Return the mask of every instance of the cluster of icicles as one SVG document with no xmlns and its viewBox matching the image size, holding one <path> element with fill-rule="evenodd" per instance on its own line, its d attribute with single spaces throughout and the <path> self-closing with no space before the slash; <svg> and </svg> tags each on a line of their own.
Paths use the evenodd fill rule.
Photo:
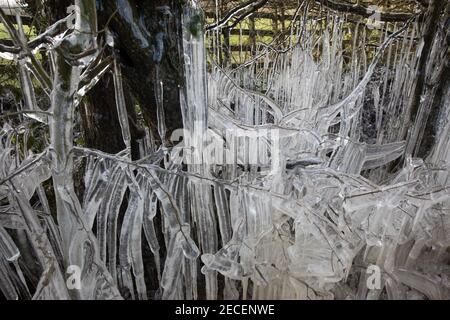
<svg viewBox="0 0 450 320">
<path fill-rule="evenodd" d="M 98 253 L 94 254 L 81 241 L 70 249 L 69 255 L 85 255 L 80 298 L 185 299 L 391 299 L 420 298 L 441 299 L 449 297 L 450 193 L 449 184 L 450 138 L 450 111 L 448 107 L 436 146 L 427 161 L 407 157 L 405 166 L 394 175 L 386 175 L 386 166 L 404 154 L 405 143 L 394 140 L 393 104 L 402 106 L 408 89 L 402 87 L 413 74 L 405 65 L 413 66 L 417 55 L 409 44 L 411 37 L 386 34 L 373 57 L 359 60 L 360 52 L 355 51 L 350 63 L 344 63 L 343 36 L 345 22 L 337 18 L 318 36 L 313 30 L 303 43 L 282 54 L 263 51 L 254 62 L 232 70 L 215 67 L 207 74 L 204 41 L 184 29 L 184 46 L 186 86 L 181 101 L 185 129 L 200 135 L 222 140 L 224 144 L 243 146 L 242 138 L 224 134 L 236 131 L 276 130 L 278 137 L 276 150 L 267 142 L 269 165 L 225 164 L 182 165 L 176 153 L 197 143 L 195 135 L 174 149 L 157 148 L 149 136 L 141 141 L 141 160 L 133 162 L 123 154 L 113 155 L 76 147 L 73 153 L 86 160 L 85 192 L 81 206 L 85 226 L 94 230 Z M 42 183 L 51 177 L 50 149 L 39 155 L 28 153 L 20 157 L 13 138 L 17 131 L 6 125 L 1 132 L 0 167 L 0 289 L 9 300 L 27 296 L 37 299 L 58 299 L 66 284 L 66 278 L 53 272 L 49 265 L 65 271 L 60 229 L 52 216 Z M 367 92 L 377 92 L 374 105 L 377 118 L 375 143 L 361 142 L 361 112 Z M 368 288 L 369 266 L 377 266 L 381 271 L 379 288 Z M 42 274 L 31 277 L 25 262 L 34 260 Z M 149 280 L 148 259 L 144 259 L 144 250 L 151 258 L 155 279 Z M 185 25 L 198 9 L 187 7 L 183 17 Z M 381 67 L 380 58 L 387 53 L 393 60 Z M 150 292 L 148 283 L 157 281 L 159 289 Z M 393 42 L 402 49 L 392 53 Z M 320 44 L 321 57 L 313 56 Z M 372 81 L 375 72 L 382 81 Z M 126 129 L 126 114 L 120 119 Z M 406 32 L 415 32 L 413 24 Z M 127 206 L 125 212 L 120 208 L 124 202 Z M 38 288 L 29 287 L 35 281 Z"/>
</svg>

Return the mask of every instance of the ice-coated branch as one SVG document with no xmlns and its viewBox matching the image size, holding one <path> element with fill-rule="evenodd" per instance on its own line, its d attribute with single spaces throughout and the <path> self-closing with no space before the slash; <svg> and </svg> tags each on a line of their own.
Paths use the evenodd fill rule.
<svg viewBox="0 0 450 320">
<path fill-rule="evenodd" d="M 50 90 L 51 86 L 51 82 L 50 78 L 40 62 L 36 58 L 32 53 L 28 46 L 25 38 L 19 34 L 19 31 L 17 31 L 9 19 L 6 15 L 2 8 L 0 8 L 0 20 L 3 24 L 8 32 L 14 44 L 14 46 L 20 48 L 20 52 L 29 58 L 31 62 L 27 62 L 37 79 L 38 79 L 46 90 Z"/>
<path fill-rule="evenodd" d="M 51 96 L 51 110 L 53 114 L 50 124 L 52 147 L 54 151 L 53 162 L 53 183 L 56 200 L 58 222 L 60 227 L 65 266 L 75 265 L 84 270 L 81 290 L 70 291 L 73 298 L 94 298 L 101 294 L 108 299 L 121 297 L 103 261 L 100 260 L 97 241 L 84 218 L 81 205 L 75 194 L 73 176 L 73 133 L 75 100 L 77 96 L 83 67 L 88 65 L 94 59 L 97 52 L 96 35 L 97 25 L 95 0 L 76 0 L 75 4 L 77 8 L 76 15 L 75 28 L 72 33 L 64 38 L 56 49 L 54 85 Z M 100 293 L 95 290 L 98 285 L 105 286 L 106 291 Z M 87 256 L 84 247 L 91 251 L 91 255 Z M 72 59 L 76 59 L 76 63 L 73 63 Z M 66 59 L 69 55 L 71 60 Z"/>
<path fill-rule="evenodd" d="M 332 10 L 338 11 L 342 13 L 349 13 L 356 14 L 365 18 L 368 18 L 372 16 L 376 16 L 379 21 L 390 22 L 401 22 L 406 21 L 411 19 L 412 15 L 408 13 L 393 13 L 385 12 L 377 10 L 372 10 L 368 8 L 363 5 L 346 3 L 342 2 L 339 0 L 314 0 L 318 5 L 322 5 Z"/>
<path fill-rule="evenodd" d="M 265 6 L 268 2 L 268 0 L 250 0 L 236 7 L 231 10 L 219 21 L 213 24 L 206 27 L 206 30 L 209 31 L 220 29 L 228 29 L 233 27 L 248 17 L 256 11 Z M 229 22 L 232 22 L 232 24 L 228 25 Z"/>
</svg>

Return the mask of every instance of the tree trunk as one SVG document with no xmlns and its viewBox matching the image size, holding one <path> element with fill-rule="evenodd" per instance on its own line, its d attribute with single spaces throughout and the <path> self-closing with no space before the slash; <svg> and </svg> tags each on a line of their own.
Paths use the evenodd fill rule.
<svg viewBox="0 0 450 320">
<path fill-rule="evenodd" d="M 440 17 L 446 5 L 444 1 L 438 0 L 431 0 L 427 11 L 423 33 L 422 43 L 423 47 L 419 62 L 417 74 L 413 87 L 411 99 L 408 108 L 402 134 L 402 138 L 407 140 L 406 154 L 417 155 L 423 135 L 423 123 L 426 123 L 431 111 L 432 101 L 436 94 L 435 88 L 429 86 L 427 82 L 433 76 L 427 73 L 429 66 L 434 60 L 431 56 L 434 42 L 437 36 L 440 21 Z M 447 51 L 444 43 L 441 50 Z M 430 72 L 434 73 L 435 69 Z"/>
<path fill-rule="evenodd" d="M 166 142 L 172 131 L 182 127 L 182 121 L 179 96 L 179 87 L 182 83 L 182 76 L 180 48 L 181 16 L 181 1 L 168 0 L 148 1 L 122 0 L 105 0 L 101 2 L 99 14 L 103 21 L 110 21 L 109 27 L 116 37 L 116 47 L 119 52 L 122 64 L 124 78 L 131 93 L 136 99 L 142 111 L 145 122 L 150 127 L 155 139 Z M 157 112 L 159 100 L 163 100 L 161 104 L 165 118 L 166 133 L 160 138 L 161 132 L 158 132 L 158 115 L 161 119 L 162 114 Z"/>
</svg>

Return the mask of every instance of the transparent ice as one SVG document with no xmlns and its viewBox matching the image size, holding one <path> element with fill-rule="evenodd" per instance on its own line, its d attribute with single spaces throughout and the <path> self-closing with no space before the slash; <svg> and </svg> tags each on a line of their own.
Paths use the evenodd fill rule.
<svg viewBox="0 0 450 320">
<path fill-rule="evenodd" d="M 262 47 L 253 60 L 236 68 L 224 67 L 212 61 L 209 69 L 203 35 L 193 35 L 188 28 L 191 19 L 201 11 L 196 2 L 188 1 L 183 12 L 183 49 L 185 84 L 180 94 L 185 136 L 177 149 L 156 145 L 149 131 L 141 143 L 141 160 L 132 161 L 129 123 L 125 103 L 120 66 L 116 58 L 99 59 L 95 36 L 96 17 L 81 14 L 77 16 L 77 28 L 74 32 L 54 35 L 54 44 L 48 47 L 56 67 L 51 77 L 44 72 L 38 61 L 19 59 L 5 52 L 0 56 L 16 59 L 24 98 L 23 111 L 28 118 L 49 124 L 50 143 L 41 154 L 35 154 L 16 143 L 28 128 L 14 128 L 6 121 L 0 134 L 0 290 L 7 299 L 22 297 L 37 299 L 359 299 L 449 298 L 450 194 L 450 92 L 446 92 L 436 143 L 426 160 L 411 156 L 405 141 L 401 141 L 402 121 L 420 49 L 411 44 L 418 31 L 415 21 L 395 28 L 395 32 L 382 31 L 381 41 L 370 57 L 365 52 L 365 43 L 358 44 L 347 63 L 343 43 L 346 20 L 338 16 L 328 15 L 330 23 L 320 32 L 310 26 L 301 30 L 304 41 L 284 52 Z M 73 145 L 74 116 L 81 99 L 106 71 L 113 71 L 117 112 L 126 149 L 115 155 Z M 218 158 L 211 163 L 203 162 L 204 137 L 210 135 L 236 151 L 235 162 L 225 164 Z M 262 129 L 270 131 L 272 138 L 250 146 L 250 153 L 267 157 L 259 164 L 245 164 L 248 153 L 242 133 L 254 133 Z M 147 288 L 143 250 L 147 246 L 150 251 L 157 274 L 158 292 L 150 292 Z M 49 86 L 51 105 L 47 116 L 37 104 L 31 78 Z M 70 66 L 54 48 L 62 44 L 88 52 Z M 75 192 L 73 176 L 75 163 L 85 162 L 84 193 L 81 201 Z M 369 136 L 363 129 L 363 112 L 368 96 L 373 96 L 374 132 Z M 163 101 L 164 84 L 158 81 L 156 88 L 158 99 L 158 132 L 163 137 L 166 132 Z M 80 290 L 67 290 L 67 268 L 73 264 L 82 269 Z M 366 271 L 372 264 L 382 269 L 381 288 L 368 289 Z M 44 188 L 50 178 L 54 189 L 57 215 L 53 216 Z M 184 167 L 177 152 L 193 148 L 199 151 Z M 76 0 L 82 12 L 95 12 L 95 1 Z M 394 173 L 387 169 L 393 162 L 404 158 L 405 165 Z M 25 47 L 30 46 L 15 28 L 10 30 Z M 120 1 L 124 16 L 133 15 L 124 1 Z M 433 55 L 437 65 L 444 60 L 434 48 Z"/>
</svg>

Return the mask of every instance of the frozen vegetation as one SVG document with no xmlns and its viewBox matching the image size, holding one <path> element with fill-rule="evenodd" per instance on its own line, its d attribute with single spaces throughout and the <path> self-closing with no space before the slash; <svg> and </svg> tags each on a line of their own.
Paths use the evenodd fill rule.
<svg viewBox="0 0 450 320">
<path fill-rule="evenodd" d="M 180 94 L 183 129 L 170 134 L 175 144 L 157 143 L 148 129 L 139 143 L 139 160 L 132 159 L 129 125 L 120 63 L 114 58 L 100 60 L 94 0 L 76 0 L 72 17 L 76 28 L 59 34 L 57 26 L 29 42 L 19 24 L 13 25 L 2 15 L 15 47 L 0 47 L 1 58 L 15 61 L 24 97 L 18 114 L 2 113 L 0 139 L 0 289 L 5 299 L 442 299 L 450 299 L 450 96 L 449 85 L 441 95 L 435 140 L 425 151 L 416 150 L 424 135 L 427 107 L 434 104 L 435 88 L 425 89 L 420 97 L 417 122 L 408 123 L 417 76 L 424 47 L 418 15 L 405 22 L 380 27 L 378 43 L 366 43 L 366 37 L 354 41 L 352 51 L 344 50 L 345 38 L 349 28 L 345 17 L 331 12 L 319 29 L 305 19 L 291 39 L 303 39 L 280 51 L 274 44 L 259 47 L 253 59 L 233 68 L 214 61 L 214 47 L 206 51 L 203 36 L 214 37 L 218 30 L 211 28 L 206 34 L 193 32 L 192 27 L 201 11 L 196 2 L 187 1 L 182 12 L 183 37 L 184 85 Z M 113 72 L 116 107 L 126 149 L 116 155 L 74 144 L 74 131 L 81 99 L 106 72 Z M 447 40 L 449 30 L 439 29 L 428 51 L 427 82 L 449 61 L 440 46 Z M 29 149 L 30 122 L 44 123 L 46 144 L 38 154 Z M 163 81 L 156 88 L 158 133 L 166 137 Z M 38 49 L 53 52 L 50 74 L 34 56 Z M 83 195 L 75 189 L 74 171 L 79 166 L 85 166 Z M 39 106 L 34 89 L 37 82 L 49 96 L 50 107 Z M 150 281 L 158 283 L 158 290 L 148 290 Z M 23 121 L 18 124 L 8 120 L 19 116 Z M 149 280 L 149 263 L 155 271 Z M 114 47 L 112 34 L 106 45 Z M 49 183 L 53 191 L 49 199 Z"/>
</svg>

